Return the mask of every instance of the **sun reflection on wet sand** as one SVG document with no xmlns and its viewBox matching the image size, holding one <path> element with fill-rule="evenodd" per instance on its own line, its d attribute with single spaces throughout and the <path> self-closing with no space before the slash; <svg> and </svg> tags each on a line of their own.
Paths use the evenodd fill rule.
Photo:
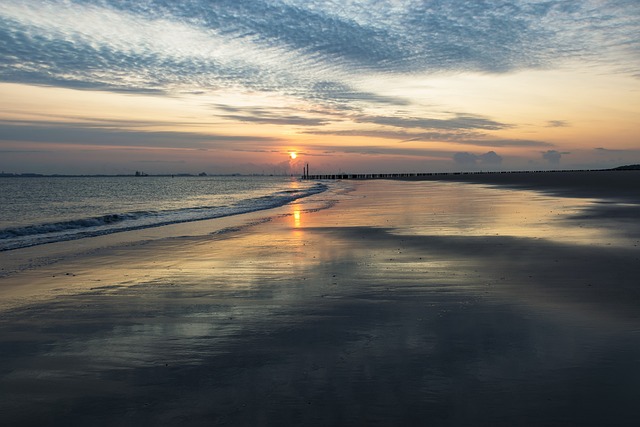
<svg viewBox="0 0 640 427">
<path fill-rule="evenodd" d="M 178 238 L 65 261 L 41 271 L 41 280 L 75 286 L 47 301 L 24 302 L 22 309 L 4 310 L 0 330 L 0 393 L 10 397 L 0 402 L 0 416 L 41 425 L 52 419 L 73 419 L 88 426 L 99 416 L 102 423 L 177 424 L 187 418 L 195 424 L 264 425 L 417 425 L 445 419 L 447 425 L 511 426 L 527 419 L 531 425 L 602 425 L 603 414 L 617 426 L 636 416 L 634 393 L 640 376 L 636 293 L 638 249 L 610 229 L 599 229 L 592 220 L 576 218 L 592 201 L 546 197 L 534 192 L 505 190 L 460 184 L 367 182 L 331 209 L 314 213 L 305 200 L 287 205 L 271 220 L 230 232 Z"/>
<path fill-rule="evenodd" d="M 300 209 L 296 206 L 294 209 L 293 213 L 294 225 L 295 228 L 299 228 L 301 225 L 301 213 Z"/>
</svg>

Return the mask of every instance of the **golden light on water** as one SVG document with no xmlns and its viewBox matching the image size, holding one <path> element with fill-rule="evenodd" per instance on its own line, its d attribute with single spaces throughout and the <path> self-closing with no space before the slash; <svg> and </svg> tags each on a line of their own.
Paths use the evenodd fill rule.
<svg viewBox="0 0 640 427">
<path fill-rule="evenodd" d="M 295 228 L 299 228 L 301 224 L 301 215 L 300 210 L 296 208 L 293 213 L 294 222 L 294 226 Z"/>
</svg>

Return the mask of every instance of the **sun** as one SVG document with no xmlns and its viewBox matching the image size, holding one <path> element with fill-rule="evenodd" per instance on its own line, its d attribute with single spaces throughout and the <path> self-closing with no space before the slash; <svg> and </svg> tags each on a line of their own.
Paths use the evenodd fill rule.
<svg viewBox="0 0 640 427">
<path fill-rule="evenodd" d="M 290 152 L 289 154 L 291 159 L 294 160 L 297 158 L 297 153 L 295 152 Z"/>
</svg>

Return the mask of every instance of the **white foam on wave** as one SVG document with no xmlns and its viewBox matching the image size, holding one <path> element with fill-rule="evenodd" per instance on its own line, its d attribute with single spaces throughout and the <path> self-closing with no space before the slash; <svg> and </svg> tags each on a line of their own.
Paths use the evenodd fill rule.
<svg viewBox="0 0 640 427">
<path fill-rule="evenodd" d="M 299 199 L 323 192 L 328 189 L 327 184 L 317 183 L 310 187 L 302 189 L 291 189 L 278 191 L 269 195 L 248 199 L 241 200 L 228 206 L 207 206 L 157 211 L 143 211 L 116 213 L 94 217 L 1 229 L 0 234 L 0 251 L 10 250 L 43 244 L 70 240 L 173 224 L 218 218 L 275 208 Z"/>
</svg>

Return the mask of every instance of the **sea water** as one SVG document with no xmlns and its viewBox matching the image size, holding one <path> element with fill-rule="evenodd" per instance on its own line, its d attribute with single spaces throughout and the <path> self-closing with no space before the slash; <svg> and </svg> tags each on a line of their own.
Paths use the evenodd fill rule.
<svg viewBox="0 0 640 427">
<path fill-rule="evenodd" d="M 195 177 L 132 177 L 14 177 L 0 178 L 0 251 L 8 250 L 48 243 L 184 222 L 216 218 L 278 207 L 300 198 L 319 193 L 328 189 L 325 184 L 282 177 L 201 176 Z"/>
</svg>

